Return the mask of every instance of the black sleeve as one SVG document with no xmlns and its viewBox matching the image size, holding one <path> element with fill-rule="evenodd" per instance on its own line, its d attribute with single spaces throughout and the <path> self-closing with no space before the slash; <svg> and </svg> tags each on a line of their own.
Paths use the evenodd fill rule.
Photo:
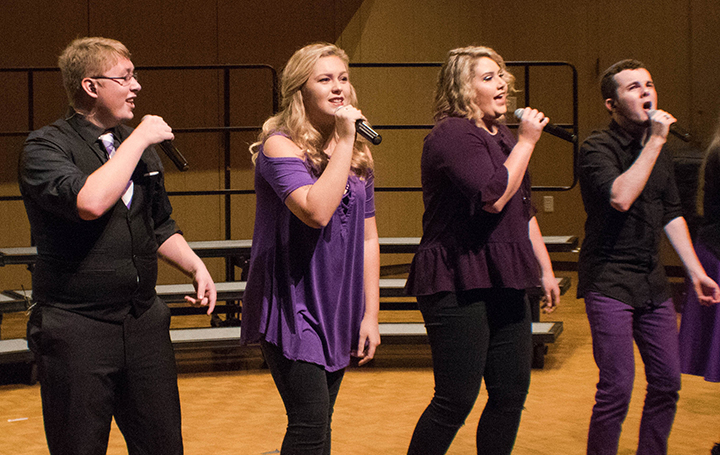
<svg viewBox="0 0 720 455">
<path fill-rule="evenodd" d="M 23 197 L 31 199 L 44 210 L 69 221 L 82 221 L 79 215 L 77 207 L 77 196 L 87 180 L 88 175 L 79 169 L 72 160 L 66 144 L 62 144 L 59 139 L 32 132 L 26 141 L 20 157 L 18 170 L 20 189 Z"/>
</svg>

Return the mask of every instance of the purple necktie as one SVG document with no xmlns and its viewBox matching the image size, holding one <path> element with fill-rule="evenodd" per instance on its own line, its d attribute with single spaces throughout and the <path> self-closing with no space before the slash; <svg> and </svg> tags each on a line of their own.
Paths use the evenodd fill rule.
<svg viewBox="0 0 720 455">
<path fill-rule="evenodd" d="M 112 159 L 116 151 L 114 144 L 114 138 L 112 132 L 108 132 L 98 137 L 102 142 L 105 149 L 108 155 L 108 159 Z M 133 194 L 134 185 L 132 180 L 130 180 L 122 197 L 124 203 L 128 209 L 130 208 Z"/>
</svg>

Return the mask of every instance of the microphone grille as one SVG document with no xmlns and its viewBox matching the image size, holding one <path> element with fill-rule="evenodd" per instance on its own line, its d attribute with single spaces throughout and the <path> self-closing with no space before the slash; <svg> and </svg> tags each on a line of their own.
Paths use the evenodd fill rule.
<svg viewBox="0 0 720 455">
<path fill-rule="evenodd" d="M 521 121 L 524 110 L 523 108 L 519 108 L 514 111 L 514 115 L 519 121 L 520 119 Z"/>
</svg>

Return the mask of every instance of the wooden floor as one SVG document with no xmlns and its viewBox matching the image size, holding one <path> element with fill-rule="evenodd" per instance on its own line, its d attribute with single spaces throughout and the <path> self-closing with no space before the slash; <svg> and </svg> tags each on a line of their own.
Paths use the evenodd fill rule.
<svg viewBox="0 0 720 455">
<path fill-rule="evenodd" d="M 186 454 L 249 454 L 254 455 L 278 453 L 285 425 L 284 409 L 267 370 L 237 368 L 255 365 L 254 354 L 229 363 L 222 360 L 223 353 L 215 353 L 217 368 L 232 368 L 232 371 L 181 373 L 179 381 L 182 405 Z M 387 344 L 382 346 L 374 366 L 351 369 L 347 373 L 338 398 L 333 425 L 333 454 L 404 454 L 417 419 L 432 396 L 433 382 L 427 347 L 394 346 Z M 587 427 L 593 402 L 597 371 L 593 361 L 589 330 L 582 301 L 575 301 L 573 288 L 563 297 L 562 306 L 546 320 L 564 321 L 564 331 L 557 343 L 550 345 L 544 370 L 533 370 L 531 388 L 515 448 L 514 454 L 584 454 Z M 697 377 L 684 376 L 680 402 L 670 442 L 670 454 L 709 454 L 714 442 L 720 442 L 720 384 L 708 383 Z M 44 438 L 38 385 L 0 385 L 0 455 L 24 455 L 47 454 Z M 639 356 L 634 396 L 620 443 L 620 455 L 634 454 L 645 385 Z M 474 454 L 474 430 L 485 400 L 484 391 L 450 449 L 449 454 Z M 7 315 L 3 325 L 3 338 L 21 337 L 24 329 L 23 315 Z M 110 439 L 109 454 L 127 454 L 120 432 L 114 426 Z M 203 358 L 180 357 L 180 366 L 183 371 L 198 370 Z M 395 312 L 382 315 L 386 319 L 420 320 L 416 312 Z M 173 324 L 189 324 L 189 317 L 182 317 Z M 214 353 L 204 353 L 206 359 Z"/>
</svg>

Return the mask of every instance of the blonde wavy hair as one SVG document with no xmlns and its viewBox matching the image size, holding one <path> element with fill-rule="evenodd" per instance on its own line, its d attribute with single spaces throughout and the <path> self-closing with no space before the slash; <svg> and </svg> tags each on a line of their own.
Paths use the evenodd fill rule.
<svg viewBox="0 0 720 455">
<path fill-rule="evenodd" d="M 58 65 L 61 71 L 64 85 L 70 105 L 74 107 L 78 96 L 81 92 L 81 83 L 84 78 L 100 75 L 117 64 L 120 57 L 130 59 L 131 55 L 127 48 L 120 41 L 101 37 L 85 37 L 76 39 L 67 46 L 58 58 Z"/>
<path fill-rule="evenodd" d="M 704 215 L 704 198 L 705 190 L 704 192 L 705 180 L 705 167 L 706 169 L 708 159 L 714 154 L 720 153 L 720 119 L 718 119 L 714 135 L 708 148 L 706 149 L 702 163 L 699 170 L 697 190 L 696 201 L 696 209 L 698 214 L 702 216 Z"/>
<path fill-rule="evenodd" d="M 475 102 L 475 91 L 472 85 L 472 81 L 475 75 L 475 64 L 480 58 L 485 57 L 492 59 L 499 66 L 502 77 L 508 85 L 508 95 L 515 92 L 514 85 L 515 79 L 513 75 L 507 71 L 504 60 L 498 53 L 489 47 L 479 46 L 469 46 L 448 51 L 447 57 L 439 73 L 436 86 L 433 117 L 436 122 L 446 117 L 461 117 L 480 122 L 484 114 Z"/>
<path fill-rule="evenodd" d="M 323 137 L 307 118 L 301 90 L 309 78 L 318 60 L 324 57 L 336 56 L 342 60 L 347 68 L 349 64 L 349 60 L 345 52 L 333 44 L 320 42 L 308 45 L 295 52 L 288 61 L 282 73 L 280 84 L 281 103 L 279 112 L 265 121 L 257 141 L 249 147 L 254 164 L 263 143 L 273 132 L 281 132 L 287 134 L 294 143 L 303 151 L 315 174 L 320 176 L 327 165 L 328 157 L 322 149 L 323 145 Z M 351 166 L 354 173 L 361 177 L 366 177 L 373 167 L 373 162 L 367 143 L 358 138 L 355 142 Z M 353 86 L 350 84 L 350 95 L 347 102 L 353 106 L 357 106 L 357 96 Z"/>
</svg>

